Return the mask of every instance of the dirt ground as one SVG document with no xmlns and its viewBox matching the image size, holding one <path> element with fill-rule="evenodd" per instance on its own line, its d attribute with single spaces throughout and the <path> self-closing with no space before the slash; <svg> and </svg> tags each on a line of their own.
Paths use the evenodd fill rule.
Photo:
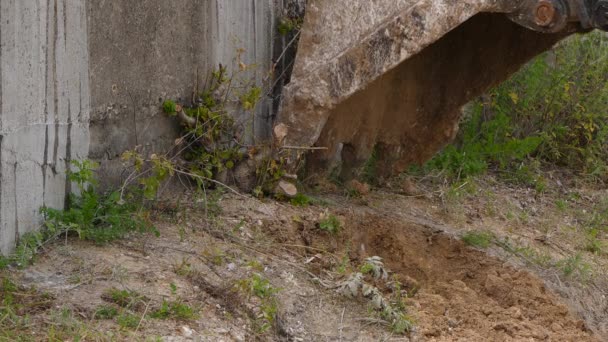
<svg viewBox="0 0 608 342">
<path fill-rule="evenodd" d="M 211 341 L 596 341 L 608 339 L 608 309 L 602 257 L 588 260 L 594 271 L 593 276 L 583 280 L 564 276 L 555 268 L 530 262 L 531 254 L 506 249 L 497 243 L 484 250 L 465 245 L 460 238 L 465 230 L 489 230 L 502 238 L 507 236 L 532 250 L 535 243 L 552 251 L 556 258 L 575 243 L 573 232 L 556 228 L 544 242 L 538 240 L 538 231 L 549 219 L 563 222 L 570 213 L 553 213 L 553 198 L 536 199 L 537 215 L 524 221 L 501 218 L 522 189 L 495 189 L 501 196 L 487 196 L 477 192 L 450 203 L 442 193 L 401 194 L 393 192 L 374 192 L 356 198 L 327 194 L 315 196 L 316 204 L 304 207 L 224 193 L 213 206 L 211 218 L 205 216 L 202 202 L 192 195 L 166 202 L 156 210 L 154 219 L 161 234 L 158 238 L 148 235 L 137 235 L 106 246 L 97 246 L 71 239 L 51 245 L 30 268 L 3 273 L 21 287 L 22 297 L 32 298 L 44 295 L 45 301 L 33 303 L 20 299 L 29 318 L 0 334 L 0 340 L 72 340 Z M 402 335 L 393 329 L 371 300 L 361 294 L 349 298 L 337 290 L 373 256 L 381 257 L 389 277 L 385 280 L 365 275 L 364 280 L 387 298 L 403 294 L 404 314 L 414 327 Z M 163 303 L 180 303 L 194 310 L 195 316 L 154 318 L 150 315 L 162 308 Z M 109 306 L 135 317 L 134 324 L 120 324 L 120 318 L 102 319 L 98 317 L 99 308 Z M 127 290 L 138 294 L 139 301 L 126 306 L 107 298 L 109 289 Z M 340 230 L 334 234 L 320 228 L 320 221 L 332 214 L 340 221 Z M 493 201 L 496 208 L 493 214 L 488 213 L 489 203 Z M 566 238 L 563 246 L 553 244 Z"/>
</svg>

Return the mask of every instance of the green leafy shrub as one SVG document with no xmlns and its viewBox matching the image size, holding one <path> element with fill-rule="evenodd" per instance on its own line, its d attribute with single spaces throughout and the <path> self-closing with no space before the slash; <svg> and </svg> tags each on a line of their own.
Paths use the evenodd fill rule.
<svg viewBox="0 0 608 342">
<path fill-rule="evenodd" d="M 183 122 L 183 135 L 179 142 L 180 150 L 183 161 L 179 163 L 179 169 L 192 176 L 202 186 L 204 181 L 210 179 L 224 171 L 233 169 L 244 157 L 239 140 L 236 136 L 240 136 L 236 123 L 225 107 L 229 95 L 231 80 L 227 75 L 227 68 L 221 65 L 218 70 L 212 73 L 208 88 L 196 95 L 192 104 L 188 106 L 180 107 L 185 115 L 187 122 Z M 159 172 L 177 169 L 175 165 L 166 165 L 169 160 L 165 158 L 157 156 L 157 162 L 165 164 L 156 166 L 152 176 L 145 178 L 141 181 L 149 191 L 148 196 L 155 195 L 159 185 L 168 175 Z M 253 110 L 262 96 L 262 89 L 258 87 L 249 87 L 240 97 L 242 108 L 246 110 Z M 172 100 L 166 100 L 163 104 L 163 112 L 173 116 L 178 105 Z M 124 160 L 135 160 L 140 172 L 142 164 L 137 164 L 137 154 L 132 152 L 123 156 Z"/>
<path fill-rule="evenodd" d="M 123 198 L 122 193 L 118 191 L 111 192 L 100 195 L 96 188 L 97 183 L 93 171 L 97 166 L 94 162 L 86 161 L 73 161 L 72 163 L 76 170 L 68 173 L 68 179 L 77 185 L 80 194 L 70 194 L 68 209 L 64 210 L 45 208 L 40 209 L 45 218 L 45 227 L 48 233 L 75 233 L 82 239 L 102 244 L 122 238 L 127 234 L 134 231 L 143 232 L 153 232 L 158 235 L 158 232 L 145 217 L 140 213 L 141 203 L 133 194 L 128 194 L 128 198 Z"/>
<path fill-rule="evenodd" d="M 595 181 L 608 181 L 608 150 L 607 146 L 608 128 L 608 37 L 598 32 L 585 35 L 574 36 L 561 43 L 557 48 L 534 59 L 511 78 L 481 98 L 473 102 L 466 114 L 455 142 L 448 146 L 425 166 L 422 170 L 445 169 L 452 178 L 463 178 L 483 173 L 490 169 L 502 171 L 513 181 L 532 185 L 540 191 L 544 190 L 544 181 L 538 177 L 538 169 L 543 163 L 567 167 Z M 530 162 L 532 157 L 536 164 Z"/>
<path fill-rule="evenodd" d="M 137 193 L 116 191 L 100 194 L 97 190 L 97 181 L 94 174 L 97 164 L 88 160 L 79 161 L 75 160 L 71 162 L 73 169 L 68 171 L 68 180 L 76 186 L 77 190 L 69 195 L 68 207 L 64 210 L 45 207 L 40 209 L 44 219 L 44 225 L 41 230 L 24 234 L 18 241 L 15 253 L 8 257 L 0 257 L 0 270 L 12 264 L 21 267 L 26 267 L 32 263 L 39 249 L 46 243 L 53 240 L 62 235 L 76 235 L 81 239 L 103 244 L 124 237 L 131 232 L 151 232 L 159 234 L 155 227 L 150 223 L 142 209 L 141 201 Z"/>
<path fill-rule="evenodd" d="M 490 120 L 484 121 L 483 116 L 484 108 L 480 101 L 472 105 L 470 116 L 463 125 L 457 142 L 447 147 L 427 164 L 426 168 L 446 170 L 454 177 L 459 179 L 484 173 L 491 167 L 504 169 L 520 163 L 528 156 L 536 150 L 543 141 L 539 136 L 520 138 L 514 137 L 515 129 L 509 116 L 505 113 L 498 113 Z"/>
</svg>

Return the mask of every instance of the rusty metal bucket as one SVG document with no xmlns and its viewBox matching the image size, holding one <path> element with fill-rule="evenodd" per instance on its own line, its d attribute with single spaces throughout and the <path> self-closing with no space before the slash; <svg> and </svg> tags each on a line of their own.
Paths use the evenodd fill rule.
<svg viewBox="0 0 608 342">
<path fill-rule="evenodd" d="M 329 173 L 338 168 L 343 178 L 352 177 L 359 166 L 376 150 L 381 175 L 388 175 L 403 171 L 408 165 L 424 162 L 455 136 L 462 106 L 492 86 L 502 81 L 534 56 L 550 48 L 557 42 L 570 34 L 607 26 L 607 0 L 528 0 L 518 1 L 496 0 L 407 0 L 341 1 L 309 0 L 291 81 L 285 88 L 275 130 L 282 132 L 277 143 L 287 148 L 297 147 L 291 157 L 292 165 L 305 157 L 308 170 L 317 173 Z M 317 146 L 309 153 L 301 153 L 302 148 Z"/>
</svg>

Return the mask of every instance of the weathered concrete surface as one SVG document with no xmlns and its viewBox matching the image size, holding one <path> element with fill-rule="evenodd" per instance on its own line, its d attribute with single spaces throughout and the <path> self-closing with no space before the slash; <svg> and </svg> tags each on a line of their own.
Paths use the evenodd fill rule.
<svg viewBox="0 0 608 342">
<path fill-rule="evenodd" d="M 346 171 L 368 158 L 374 146 L 378 145 L 389 170 L 399 170 L 409 163 L 423 161 L 434 153 L 454 135 L 460 107 L 473 97 L 513 72 L 525 61 L 549 47 L 567 34 L 543 35 L 522 28 L 508 21 L 503 13 L 515 12 L 521 1 L 465 0 L 456 2 L 444 0 L 384 0 L 356 3 L 346 6 L 339 2 L 311 0 L 308 7 L 292 81 L 284 90 L 284 98 L 277 122 L 284 124 L 290 129 L 283 145 L 328 147 L 327 151 L 316 152 L 307 164 L 317 170 L 329 171 L 333 165 L 345 164 Z M 497 14 L 473 17 L 484 12 Z"/>
<path fill-rule="evenodd" d="M 89 89 L 85 2 L 75 0 L 1 0 L 0 5 L 0 83 L 0 253 L 7 253 L 12 249 L 19 236 L 38 227 L 40 222 L 39 209 L 43 206 L 62 208 L 70 188 L 65 172 L 72 159 L 85 158 L 88 152 Z"/>
<path fill-rule="evenodd" d="M 239 1 L 192 0 L 152 0 L 146 1 L 116 0 L 112 1 L 90 1 L 89 6 L 89 26 L 92 92 L 91 145 L 90 157 L 102 163 L 101 176 L 106 184 L 119 184 L 123 170 L 119 157 L 124 151 L 141 145 L 146 153 L 166 151 L 172 147 L 179 131 L 177 122 L 161 113 L 160 106 L 163 100 L 170 98 L 189 103 L 194 86 L 198 82 L 201 90 L 209 74 L 221 63 L 231 71 L 238 71 L 240 62 L 254 66 L 236 78 L 262 85 L 271 81 L 268 76 L 272 61 L 276 15 L 282 4 L 275 4 L 273 0 Z M 256 137 L 261 138 L 269 135 L 272 103 L 270 98 L 265 97 L 255 114 L 253 125 Z M 242 121 L 251 120 L 251 113 L 236 112 L 236 119 Z"/>
</svg>

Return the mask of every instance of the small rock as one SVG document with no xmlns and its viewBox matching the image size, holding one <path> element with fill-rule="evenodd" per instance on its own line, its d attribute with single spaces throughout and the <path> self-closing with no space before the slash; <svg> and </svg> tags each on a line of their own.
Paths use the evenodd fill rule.
<svg viewBox="0 0 608 342">
<path fill-rule="evenodd" d="M 551 324 L 550 329 L 554 332 L 558 332 L 563 330 L 563 327 L 558 323 L 555 322 Z"/>
<path fill-rule="evenodd" d="M 281 180 L 278 184 L 275 190 L 275 193 L 283 195 L 289 198 L 291 198 L 295 197 L 298 193 L 298 191 L 295 185 L 289 182 Z"/>
<path fill-rule="evenodd" d="M 277 143 L 281 144 L 288 133 L 288 127 L 284 124 L 278 124 L 273 128 L 275 138 Z"/>
<path fill-rule="evenodd" d="M 232 331 L 231 330 L 230 335 L 234 340 L 238 342 L 242 342 L 245 341 L 244 335 L 242 333 L 238 333 L 234 331 Z"/>
<path fill-rule="evenodd" d="M 522 319 L 523 316 L 521 310 L 517 307 L 513 306 L 509 308 L 508 311 L 513 318 L 518 319 Z"/>
<path fill-rule="evenodd" d="M 414 183 L 408 176 L 407 178 L 405 178 L 401 184 L 401 187 L 404 194 L 408 196 L 416 196 L 420 195 L 420 191 Z"/>
<path fill-rule="evenodd" d="M 249 161 L 238 163 L 231 174 L 234 179 L 235 185 L 241 190 L 245 192 L 251 192 L 255 188 L 257 180 L 256 179 L 256 165 L 251 160 L 247 160 Z"/>
<path fill-rule="evenodd" d="M 454 319 L 450 319 L 452 318 L 448 319 L 447 323 L 450 328 L 455 328 L 459 326 L 460 322 Z"/>
<path fill-rule="evenodd" d="M 369 194 L 370 190 L 370 185 L 366 183 L 362 183 L 356 180 L 351 180 L 348 184 L 348 188 L 355 191 L 359 194 L 363 196 Z"/>
<path fill-rule="evenodd" d="M 187 338 L 191 338 L 193 335 L 194 331 L 187 326 L 182 326 L 181 328 L 181 332 L 183 336 Z"/>
</svg>

